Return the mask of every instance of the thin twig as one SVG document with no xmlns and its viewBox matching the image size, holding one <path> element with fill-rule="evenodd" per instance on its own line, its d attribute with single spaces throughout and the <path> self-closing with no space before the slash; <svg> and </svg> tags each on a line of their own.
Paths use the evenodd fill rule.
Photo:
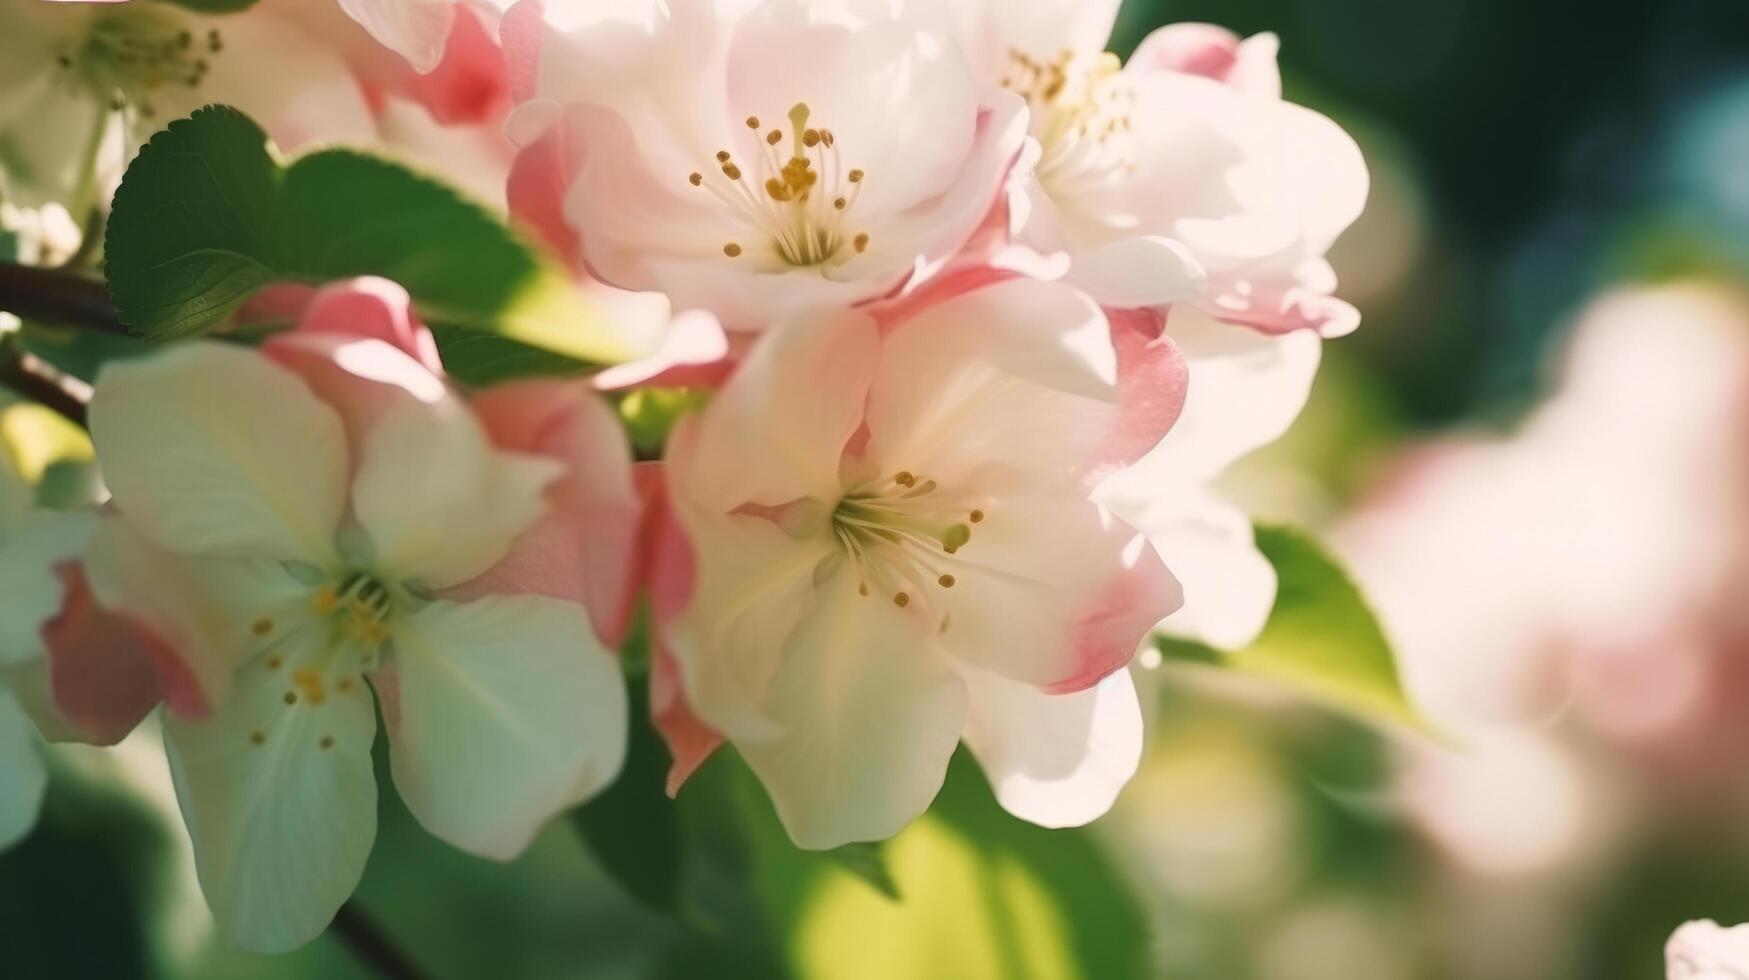
<svg viewBox="0 0 1749 980">
<path fill-rule="evenodd" d="M 85 275 L 65 269 L 43 268 L 10 263 L 0 263 L 0 311 L 11 312 L 22 319 L 56 326 L 126 336 L 129 332 L 121 322 L 114 304 L 102 283 Z"/>
<path fill-rule="evenodd" d="M 63 372 L 19 347 L 14 339 L 0 344 L 0 385 L 47 407 L 83 427 L 87 425 L 87 409 L 92 393 L 91 385 Z"/>
<path fill-rule="evenodd" d="M 348 948 L 356 958 L 386 980 L 424 980 L 425 975 L 373 919 L 355 902 L 347 902 L 340 909 L 330 928 L 330 933 Z"/>
</svg>

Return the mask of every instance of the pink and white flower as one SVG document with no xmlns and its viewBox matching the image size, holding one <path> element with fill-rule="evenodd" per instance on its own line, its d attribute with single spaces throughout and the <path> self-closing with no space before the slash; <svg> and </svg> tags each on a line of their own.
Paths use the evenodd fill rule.
<svg viewBox="0 0 1749 980">
<path fill-rule="evenodd" d="M 1023 140 L 1024 106 L 1013 94 L 981 91 L 957 47 L 910 4 L 813 4 L 792 0 L 656 0 L 606 5 L 578 0 L 524 0 L 507 13 L 503 29 L 518 107 L 509 132 L 548 167 L 563 165 L 564 217 L 592 274 L 615 286 L 668 293 L 676 309 L 708 309 L 730 329 L 755 330 L 790 312 L 818 307 L 841 308 L 884 296 L 926 275 L 961 248 L 986 215 Z"/>
<path fill-rule="evenodd" d="M 42 738 L 110 745 L 125 737 L 155 706 L 160 696 L 151 637 L 126 619 L 98 606 L 92 598 L 80 560 L 97 518 L 91 511 L 54 511 L 37 505 L 35 462 L 10 446 L 0 447 L 0 589 L 7 599 L 0 611 L 0 849 L 14 843 L 34 826 L 47 777 L 38 746 Z"/>
<path fill-rule="evenodd" d="M 200 341 L 104 369 L 91 405 L 91 427 L 117 512 L 96 531 L 88 562 L 100 596 L 150 622 L 177 656 L 166 682 L 166 743 L 205 892 L 223 930 L 248 949 L 280 952 L 316 936 L 356 885 L 375 834 L 376 784 L 370 757 L 377 726 L 370 691 L 383 707 L 396 786 L 412 812 L 433 833 L 471 853 L 504 860 L 520 852 L 546 820 L 607 786 L 623 761 L 626 719 L 623 680 L 597 632 L 611 630 L 579 598 L 614 617 L 625 601 L 612 584 L 587 581 L 590 573 L 612 574 L 617 563 L 577 542 L 601 542 L 569 519 L 622 491 L 628 510 L 596 512 L 619 527 L 637 523 L 625 447 L 605 407 L 579 394 L 570 415 L 550 410 L 557 401 L 520 391 L 501 396 L 529 425 L 526 452 L 498 449 L 478 414 L 434 372 L 429 338 L 407 314 L 405 294 L 367 280 L 317 295 L 302 329 L 270 341 L 264 353 Z M 548 577 L 531 576 L 532 550 L 566 558 Z M 606 491 L 578 486 L 584 461 Z"/>
<path fill-rule="evenodd" d="M 982 762 L 1005 807 L 1050 827 L 1083 823 L 1103 812 L 1135 769 L 1141 745 L 1139 706 L 1124 668 L 1149 629 L 1179 602 L 1178 586 L 1149 545 L 1089 497 L 1094 476 L 1170 427 L 1182 395 L 1182 367 L 1169 344 L 1154 349 L 1165 388 L 1144 414 L 1119 403 L 1120 368 L 1109 325 L 1096 304 L 1061 284 L 1011 281 L 882 314 L 842 311 L 797 317 L 765 334 L 705 411 L 677 428 L 669 450 L 669 493 L 693 551 L 691 604 L 669 636 L 691 709 L 734 744 L 767 786 L 793 839 L 810 848 L 889 837 L 927 808 L 962 737 Z"/>
<path fill-rule="evenodd" d="M 1117 0 L 1049 0 L 1024 6 L 978 0 L 954 0 L 946 6 L 985 83 L 1018 93 L 1028 101 L 1033 148 L 1011 187 L 1008 219 L 1015 240 L 1040 254 L 1067 260 L 1069 279 L 1110 307 L 1147 307 L 1191 300 L 1217 318 L 1272 333 L 1308 328 L 1328 337 L 1346 333 L 1359 323 L 1355 310 L 1330 296 L 1336 280 L 1323 254 L 1360 212 L 1367 196 L 1367 171 L 1353 140 L 1326 117 L 1282 100 L 1273 34 L 1243 40 L 1210 25 L 1178 24 L 1154 32 L 1125 65 L 1105 50 L 1118 6 Z"/>
<path fill-rule="evenodd" d="M 1687 922 L 1673 934 L 1666 948 L 1667 980 L 1744 980 L 1749 977 L 1749 926 L 1722 927 L 1710 920 Z"/>
</svg>

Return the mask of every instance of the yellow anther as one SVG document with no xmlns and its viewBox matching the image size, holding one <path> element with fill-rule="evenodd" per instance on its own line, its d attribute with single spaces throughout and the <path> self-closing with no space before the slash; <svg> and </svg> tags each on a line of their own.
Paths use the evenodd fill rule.
<svg viewBox="0 0 1749 980">
<path fill-rule="evenodd" d="M 865 253 L 870 243 L 870 236 L 866 233 L 857 234 L 853 244 L 856 252 L 859 253 Z"/>
<path fill-rule="evenodd" d="M 950 574 L 942 574 L 938 580 L 938 584 L 944 588 L 951 588 L 955 585 L 956 581 L 955 577 Z"/>
<path fill-rule="evenodd" d="M 325 750 L 332 749 L 335 744 L 335 738 L 330 735 L 321 738 L 318 744 L 320 749 Z"/>
<path fill-rule="evenodd" d="M 283 663 L 282 659 L 277 655 L 271 655 L 264 662 L 264 666 L 270 671 L 279 669 Z"/>
<path fill-rule="evenodd" d="M 766 137 L 767 144 L 774 147 L 778 145 L 782 142 L 782 132 L 774 129 L 769 132 Z"/>
<path fill-rule="evenodd" d="M 731 162 L 724 164 L 722 170 L 725 176 L 732 181 L 739 181 L 742 176 L 742 172 L 738 166 Z"/>
<path fill-rule="evenodd" d="M 848 180 L 853 184 L 858 184 L 864 179 L 865 173 L 860 169 L 852 169 L 848 174 Z"/>
<path fill-rule="evenodd" d="M 981 523 L 985 518 L 985 514 L 982 510 L 976 509 L 970 513 L 969 518 L 972 524 Z"/>
<path fill-rule="evenodd" d="M 726 164 L 730 162 L 733 156 L 726 150 L 721 150 L 716 154 L 716 158 L 719 163 Z"/>
<path fill-rule="evenodd" d="M 761 122 L 757 116 L 751 116 L 746 119 L 746 124 L 749 129 L 756 131 L 761 128 Z"/>
<path fill-rule="evenodd" d="M 313 706 L 319 706 L 325 703 L 327 699 L 326 685 L 322 676 L 315 669 L 305 667 L 297 670 L 292 675 L 293 683 L 299 693 Z"/>
<path fill-rule="evenodd" d="M 251 626 L 251 630 L 254 635 L 258 637 L 264 637 L 272 631 L 273 627 L 273 622 L 270 618 L 264 617 L 255 621 Z"/>
<path fill-rule="evenodd" d="M 899 592 L 894 597 L 894 604 L 900 608 L 904 608 L 908 606 L 910 602 L 910 598 L 906 592 Z"/>
<path fill-rule="evenodd" d="M 806 147 L 813 148 L 819 145 L 822 140 L 821 134 L 815 130 L 809 129 L 803 133 L 803 142 Z"/>
<path fill-rule="evenodd" d="M 859 595 L 866 597 L 871 593 L 866 582 L 859 583 Z"/>
<path fill-rule="evenodd" d="M 731 242 L 726 244 L 723 250 L 726 256 L 733 258 L 739 257 L 743 252 L 742 248 L 739 244 Z"/>
<path fill-rule="evenodd" d="M 908 471 L 899 471 L 893 478 L 895 483 L 908 488 L 914 486 L 916 479 L 914 475 Z"/>
<path fill-rule="evenodd" d="M 694 172 L 689 175 L 689 181 L 692 186 L 702 186 L 704 178 L 702 174 L 698 172 Z"/>
<path fill-rule="evenodd" d="M 260 746 L 264 744 L 266 740 L 266 733 L 260 730 L 253 730 L 249 736 L 249 741 L 256 746 Z"/>
<path fill-rule="evenodd" d="M 325 615 L 333 612 L 339 606 L 339 596 L 335 588 L 331 585 L 324 585 L 312 595 L 312 605 L 317 613 Z"/>
<path fill-rule="evenodd" d="M 282 698 L 283 702 L 288 706 L 297 704 L 298 696 L 294 691 L 286 691 Z"/>
</svg>

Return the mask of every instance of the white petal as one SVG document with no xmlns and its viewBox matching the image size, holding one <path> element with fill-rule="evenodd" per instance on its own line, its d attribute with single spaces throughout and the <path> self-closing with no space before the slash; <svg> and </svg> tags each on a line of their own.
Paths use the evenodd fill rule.
<svg viewBox="0 0 1749 980">
<path fill-rule="evenodd" d="M 1160 446 L 1135 465 L 1176 480 L 1214 477 L 1243 456 L 1276 440 L 1289 428 L 1305 406 L 1321 359 L 1321 340 L 1307 329 L 1273 337 L 1245 327 L 1219 323 L 1200 310 L 1180 305 L 1171 311 L 1166 333 L 1178 346 L 1189 366 L 1190 380 L 1183 412 Z"/>
<path fill-rule="evenodd" d="M 40 627 L 60 611 L 65 591 L 54 566 L 81 555 L 97 522 L 94 514 L 38 511 L 26 517 L 20 525 L 0 541 L 0 626 L 0 666 L 22 663 L 39 657 L 43 650 Z"/>
<path fill-rule="evenodd" d="M 340 418 L 291 373 L 246 348 L 195 341 L 138 360 L 111 362 L 100 375 L 90 408 L 90 429 L 113 501 L 140 530 L 162 547 L 189 555 L 305 561 L 326 566 L 333 554 L 332 538 L 346 503 L 347 448 Z"/>
<path fill-rule="evenodd" d="M 805 497 L 825 497 L 837 491 L 839 462 L 845 446 L 862 422 L 865 397 L 880 356 L 875 324 L 863 314 L 851 312 L 800 319 L 763 335 L 737 369 L 735 376 L 714 398 L 696 423 L 697 435 L 686 440 L 687 452 L 669 451 L 677 493 L 693 505 L 723 514 L 749 502 L 777 507 Z"/>
<path fill-rule="evenodd" d="M 535 523 L 546 508 L 542 490 L 563 472 L 558 462 L 493 450 L 480 423 L 458 397 L 433 402 L 402 400 L 382 416 L 366 437 L 362 461 L 353 486 L 353 511 L 375 546 L 377 564 L 398 576 L 417 580 L 427 588 L 440 589 L 472 579 L 504 556 L 517 536 Z"/>
<path fill-rule="evenodd" d="M 1117 423 L 1116 360 L 1107 320 L 1094 302 L 1069 286 L 1021 280 L 988 287 L 941 302 L 894 330 L 882 344 L 879 373 L 868 397 L 869 456 L 886 468 L 921 473 L 945 486 L 962 486 L 972 470 L 1000 463 L 1014 479 L 1060 485 L 1079 481 Z"/>
<path fill-rule="evenodd" d="M 200 716 L 230 697 L 234 671 L 254 655 L 315 615 L 308 605 L 309 587 L 296 581 L 279 562 L 185 557 L 158 547 L 124 518 L 108 514 L 92 534 L 84 566 L 95 597 L 105 608 L 137 617 L 167 644 L 170 662 L 160 664 L 168 707 L 184 715 Z M 273 627 L 265 637 L 254 631 L 264 619 Z"/>
<path fill-rule="evenodd" d="M 1206 284 L 1206 274 L 1190 249 L 1178 241 L 1158 236 L 1141 236 L 1120 240 L 1074 255 L 1069 279 L 1107 308 L 1138 309 L 1171 304 L 1195 298 Z"/>
<path fill-rule="evenodd" d="M 963 682 L 926 644 L 928 630 L 884 597 L 858 595 L 856 575 L 841 573 L 819 587 L 812 607 L 783 646 L 780 663 L 759 695 L 762 710 L 780 726 L 773 735 L 730 737 L 766 787 L 787 830 L 799 846 L 816 850 L 888 838 L 924 812 L 940 787 L 965 721 L 966 697 Z M 717 691 L 707 700 L 693 700 L 707 722 L 717 723 Z"/>
<path fill-rule="evenodd" d="M 280 954 L 319 936 L 358 883 L 375 838 L 377 793 L 371 754 L 377 721 L 367 688 L 355 681 L 343 694 L 336 682 L 325 683 L 330 694 L 320 703 L 307 697 L 286 705 L 291 672 L 305 666 L 320 670 L 316 649 L 285 650 L 283 666 L 273 670 L 262 659 L 238 672 L 236 697 L 206 722 L 186 723 L 166 715 L 165 738 L 177 794 L 194 848 L 199 879 L 219 927 L 227 938 L 252 952 Z"/>
<path fill-rule="evenodd" d="M 1240 650 L 1254 642 L 1265 626 L 1275 601 L 1277 582 L 1276 571 L 1256 547 L 1250 518 L 1200 486 L 1188 484 L 1147 484 L 1120 473 L 1100 488 L 1099 499 L 1123 520 L 1142 531 L 1183 586 L 1184 605 L 1161 623 L 1159 632 L 1208 644 L 1221 650 Z"/>
<path fill-rule="evenodd" d="M 369 32 L 379 43 L 403 56 L 419 73 L 430 73 L 440 62 L 456 13 L 456 0 L 338 0 L 342 9 Z"/>
<path fill-rule="evenodd" d="M 969 706 L 965 740 L 985 771 L 1002 806 L 1017 817 L 1050 828 L 1082 826 L 1103 815 L 1136 772 L 1143 746 L 1143 722 L 1135 688 L 1128 671 L 1116 672 L 1092 689 L 1073 694 L 1049 695 L 1033 687 L 986 674 L 967 671 Z"/>
<path fill-rule="evenodd" d="M 517 856 L 549 819 L 606 787 L 621 771 L 627 735 L 628 711 L 624 682 L 613 656 L 599 645 L 583 606 L 544 597 L 524 595 L 488 598 L 461 604 L 437 601 L 414 614 L 396 628 L 391 668 L 378 680 L 384 699 L 395 782 L 410 811 L 434 834 L 471 853 L 503 861 Z"/>
<path fill-rule="evenodd" d="M 9 847 L 29 833 L 36 823 L 47 780 L 36 731 L 8 690 L 0 685 L 0 850 Z"/>
</svg>

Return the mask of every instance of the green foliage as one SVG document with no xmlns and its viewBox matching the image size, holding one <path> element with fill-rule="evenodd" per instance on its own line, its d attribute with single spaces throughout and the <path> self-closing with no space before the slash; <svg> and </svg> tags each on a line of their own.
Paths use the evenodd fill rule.
<svg viewBox="0 0 1749 980">
<path fill-rule="evenodd" d="M 1370 607 L 1345 571 L 1316 542 L 1298 530 L 1263 525 L 1256 529 L 1258 547 L 1276 569 L 1279 581 L 1276 604 L 1261 636 L 1248 648 L 1227 653 L 1190 641 L 1161 638 L 1156 643 L 1167 659 L 1213 665 L 1270 680 L 1334 708 L 1372 720 L 1419 729 L 1425 725 L 1404 691 L 1391 648 Z"/>
<path fill-rule="evenodd" d="M 321 283 L 367 274 L 391 278 L 409 291 L 422 318 L 446 330 L 452 348 L 470 331 L 501 341 L 483 356 L 485 369 L 460 363 L 461 375 L 501 377 L 507 353 L 518 353 L 522 367 L 532 350 L 548 369 L 625 359 L 628 355 L 562 271 L 486 210 L 445 185 L 394 162 L 347 149 L 324 149 L 283 165 L 262 129 L 229 106 L 209 106 L 155 135 L 130 166 L 116 195 L 105 244 L 107 282 L 125 323 L 146 339 L 161 340 L 197 333 L 218 324 L 261 287 L 277 282 Z"/>
<path fill-rule="evenodd" d="M 573 824 L 604 870 L 636 900 L 653 910 L 666 913 L 678 912 L 681 877 L 681 847 L 676 809 L 664 790 L 669 757 L 649 717 L 648 681 L 642 677 L 630 678 L 631 727 L 625 767 L 620 777 L 598 797 L 572 814 Z"/>
</svg>

